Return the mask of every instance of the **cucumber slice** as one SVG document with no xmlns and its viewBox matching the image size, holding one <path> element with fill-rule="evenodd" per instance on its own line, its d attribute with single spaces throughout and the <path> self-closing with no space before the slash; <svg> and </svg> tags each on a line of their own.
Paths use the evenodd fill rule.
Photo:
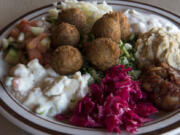
<svg viewBox="0 0 180 135">
<path fill-rule="evenodd" d="M 9 43 L 8 39 L 4 38 L 2 40 L 2 46 L 3 50 L 7 49 L 9 45 Z"/>
<path fill-rule="evenodd" d="M 35 35 L 38 35 L 44 32 L 44 28 L 40 27 L 31 27 L 30 31 Z"/>
<path fill-rule="evenodd" d="M 15 41 L 15 39 L 14 38 L 10 36 L 8 39 L 8 42 L 11 43 Z"/>
<path fill-rule="evenodd" d="M 49 48 L 50 46 L 51 41 L 49 37 L 44 38 L 42 41 L 41 39 L 41 43 L 44 47 Z"/>
<path fill-rule="evenodd" d="M 21 32 L 18 37 L 18 41 L 21 42 L 23 42 L 25 38 L 25 36 L 23 32 Z"/>
<path fill-rule="evenodd" d="M 19 51 L 14 50 L 16 49 L 10 48 L 8 52 L 4 58 L 4 59 L 8 64 L 12 64 L 13 65 L 18 63 L 19 61 L 20 56 L 21 52 Z"/>
<path fill-rule="evenodd" d="M 58 19 L 58 16 L 59 10 L 58 10 L 54 8 L 55 9 L 51 9 L 47 12 L 49 12 L 49 16 L 53 16 L 54 18 Z"/>
<path fill-rule="evenodd" d="M 50 23 L 55 23 L 57 19 L 57 17 L 53 16 L 46 16 L 45 20 Z"/>
</svg>

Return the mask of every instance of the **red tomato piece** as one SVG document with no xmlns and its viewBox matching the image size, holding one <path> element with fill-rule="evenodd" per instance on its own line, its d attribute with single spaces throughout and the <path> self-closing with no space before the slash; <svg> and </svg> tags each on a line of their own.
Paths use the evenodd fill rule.
<svg viewBox="0 0 180 135">
<path fill-rule="evenodd" d="M 28 51 L 29 50 L 36 48 L 38 45 L 39 43 L 40 45 L 40 41 L 44 38 L 48 36 L 47 35 L 46 33 L 42 33 L 36 37 L 29 42 L 26 47 Z"/>
</svg>

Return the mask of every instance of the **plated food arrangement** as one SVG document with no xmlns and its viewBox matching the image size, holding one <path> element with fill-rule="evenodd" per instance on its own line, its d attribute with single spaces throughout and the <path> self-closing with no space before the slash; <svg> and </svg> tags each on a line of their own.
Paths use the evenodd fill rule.
<svg viewBox="0 0 180 135">
<path fill-rule="evenodd" d="M 38 115 L 60 121 L 64 121 L 76 126 L 92 128 L 104 128 L 111 132 L 121 132 L 122 129 L 132 133 L 136 132 L 138 127 L 142 126 L 145 123 L 151 121 L 151 116 L 159 111 L 171 111 L 180 108 L 180 31 L 178 27 L 165 19 L 155 15 L 147 15 L 133 9 L 128 9 L 120 11 L 114 11 L 111 6 L 107 5 L 105 2 L 101 4 L 87 2 L 69 1 L 64 1 L 54 9 L 50 9 L 48 15 L 38 20 L 30 21 L 23 19 L 13 28 L 6 38 L 2 39 L 1 50 L 4 61 L 8 68 L 8 75 L 3 76 L 3 80 L 9 90 L 19 102 Z"/>
</svg>

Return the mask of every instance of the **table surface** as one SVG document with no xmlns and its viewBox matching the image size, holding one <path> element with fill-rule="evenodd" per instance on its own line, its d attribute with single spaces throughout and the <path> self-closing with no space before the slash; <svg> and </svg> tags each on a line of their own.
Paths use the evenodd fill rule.
<svg viewBox="0 0 180 135">
<path fill-rule="evenodd" d="M 47 4 L 58 1 L 60 0 L 0 0 L 0 29 L 1 29 L 9 23 L 18 17 L 27 12 Z M 143 2 L 157 6 L 158 6 L 165 9 L 177 14 L 180 15 L 180 7 L 179 9 L 180 4 L 180 0 L 133 0 Z M 1 135 L 29 135 L 29 134 L 12 124 L 8 121 L 1 115 L 0 116 L 0 129 Z"/>
</svg>

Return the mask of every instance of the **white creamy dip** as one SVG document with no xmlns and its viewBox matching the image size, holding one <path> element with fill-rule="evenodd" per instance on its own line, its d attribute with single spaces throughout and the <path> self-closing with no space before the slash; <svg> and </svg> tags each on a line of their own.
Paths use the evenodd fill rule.
<svg viewBox="0 0 180 135">
<path fill-rule="evenodd" d="M 88 80 L 92 77 L 88 74 L 81 75 L 81 72 L 78 71 L 71 76 L 63 76 L 59 75 L 52 70 L 54 69 L 49 68 L 45 69 L 39 62 L 37 59 L 35 59 L 31 61 L 26 65 L 20 64 L 11 69 L 11 76 L 6 80 L 6 84 L 8 88 L 12 90 L 15 93 L 20 93 L 21 98 L 23 97 L 22 103 L 30 109 L 42 115 L 47 116 L 53 116 L 59 113 L 65 112 L 66 111 L 71 108 L 76 104 L 78 100 L 84 97 L 88 92 Z"/>
<path fill-rule="evenodd" d="M 180 70 L 180 33 L 177 34 L 171 33 L 162 28 L 154 28 L 149 31 L 145 33 L 141 36 L 138 39 L 136 43 L 136 51 L 135 56 L 139 63 L 141 67 L 146 67 L 153 64 L 158 61 L 159 62 L 164 62 L 171 66 L 172 67 L 178 70 Z"/>
<path fill-rule="evenodd" d="M 148 31 L 153 28 L 163 28 L 167 30 L 169 32 L 175 33 L 180 32 L 179 28 L 176 25 L 169 21 L 159 16 L 151 14 L 147 14 L 145 13 L 139 12 L 133 9 L 128 9 L 124 11 L 124 13 L 127 17 L 129 21 L 131 28 L 131 32 L 136 33 L 144 33 Z"/>
</svg>

